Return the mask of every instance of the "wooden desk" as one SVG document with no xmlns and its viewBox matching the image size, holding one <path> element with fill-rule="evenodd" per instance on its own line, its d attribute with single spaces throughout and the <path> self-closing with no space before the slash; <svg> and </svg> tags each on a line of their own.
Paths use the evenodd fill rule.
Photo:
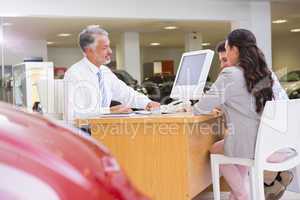
<svg viewBox="0 0 300 200">
<path fill-rule="evenodd" d="M 209 159 L 209 149 L 213 143 L 221 138 L 224 130 L 221 116 L 215 115 L 192 116 L 192 114 L 179 114 L 175 115 L 161 115 L 137 116 L 118 118 L 103 118 L 83 120 L 78 120 L 76 124 L 87 123 L 91 126 L 92 136 L 106 145 L 117 159 L 135 186 L 154 200 L 190 200 L 206 188 L 211 184 L 211 179 Z"/>
</svg>

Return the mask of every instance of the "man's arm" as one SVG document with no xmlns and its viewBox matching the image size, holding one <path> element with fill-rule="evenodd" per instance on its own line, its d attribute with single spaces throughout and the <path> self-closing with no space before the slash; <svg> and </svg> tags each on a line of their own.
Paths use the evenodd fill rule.
<svg viewBox="0 0 300 200">
<path fill-rule="evenodd" d="M 146 96 L 136 91 L 132 88 L 128 86 L 122 81 L 117 78 L 112 72 L 111 75 L 112 80 L 111 82 L 113 86 L 113 99 L 118 101 L 120 102 L 126 106 L 133 108 L 147 109 L 151 110 L 159 107 L 160 104 L 152 101 Z"/>
</svg>

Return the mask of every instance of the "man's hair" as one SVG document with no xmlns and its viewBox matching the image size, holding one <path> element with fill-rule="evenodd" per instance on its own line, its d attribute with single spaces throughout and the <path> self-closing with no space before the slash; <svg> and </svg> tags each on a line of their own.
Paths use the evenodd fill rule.
<svg viewBox="0 0 300 200">
<path fill-rule="evenodd" d="M 225 46 L 225 41 L 222 41 L 218 43 L 215 50 L 217 53 L 225 52 L 226 51 Z"/>
<path fill-rule="evenodd" d="M 85 52 L 85 49 L 88 48 L 95 48 L 96 40 L 95 42 L 96 35 L 103 35 L 108 36 L 108 32 L 101 28 L 95 27 L 90 26 L 82 30 L 79 35 L 79 44 L 82 51 Z"/>
</svg>

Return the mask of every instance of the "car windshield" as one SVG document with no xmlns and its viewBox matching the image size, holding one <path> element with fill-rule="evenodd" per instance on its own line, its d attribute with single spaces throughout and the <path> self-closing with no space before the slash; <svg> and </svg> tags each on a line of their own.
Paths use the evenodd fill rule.
<svg viewBox="0 0 300 200">
<path fill-rule="evenodd" d="M 280 81 L 285 82 L 291 82 L 300 81 L 300 71 L 293 71 L 291 72 L 290 72 L 283 76 L 280 80 Z"/>
<path fill-rule="evenodd" d="M 127 72 L 123 70 L 117 70 L 119 71 L 115 71 L 116 76 L 127 84 L 130 85 L 135 84 L 136 82 L 136 80 Z"/>
<path fill-rule="evenodd" d="M 156 74 L 153 76 L 145 79 L 145 81 L 149 81 L 159 84 L 166 82 L 173 82 L 175 78 L 175 76 L 173 75 L 168 75 Z"/>
</svg>

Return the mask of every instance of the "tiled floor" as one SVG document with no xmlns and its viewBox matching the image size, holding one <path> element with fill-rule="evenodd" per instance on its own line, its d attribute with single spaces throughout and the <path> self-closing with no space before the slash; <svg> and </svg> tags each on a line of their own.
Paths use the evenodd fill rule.
<svg viewBox="0 0 300 200">
<path fill-rule="evenodd" d="M 300 194 L 298 193 L 289 192 L 287 191 L 281 199 L 282 200 L 300 200 Z M 196 199 L 193 200 L 213 200 L 212 193 L 208 193 L 203 196 L 200 196 Z M 222 193 L 221 198 L 221 200 L 228 200 L 228 193 Z"/>
</svg>

